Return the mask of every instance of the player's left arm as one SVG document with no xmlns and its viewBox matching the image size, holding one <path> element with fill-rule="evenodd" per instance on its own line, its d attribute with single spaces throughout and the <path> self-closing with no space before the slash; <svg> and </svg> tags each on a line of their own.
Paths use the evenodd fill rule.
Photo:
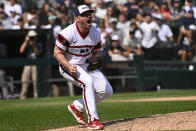
<svg viewBox="0 0 196 131">
<path fill-rule="evenodd" d="M 54 56 L 61 65 L 67 69 L 68 69 L 68 70 L 72 76 L 75 76 L 77 71 L 77 67 L 75 65 L 71 65 L 64 56 L 64 51 L 58 47 L 56 46 L 55 45 L 54 52 Z"/>
<path fill-rule="evenodd" d="M 93 50 L 92 53 L 93 56 L 100 56 L 101 58 L 103 50 L 103 45 L 102 47 L 101 40 L 100 43 L 99 41 Z"/>
<path fill-rule="evenodd" d="M 98 69 L 103 66 L 104 66 L 104 61 L 102 57 L 102 50 L 99 49 L 99 50 L 95 48 L 94 48 L 92 52 L 92 56 L 88 58 L 87 58 L 86 62 L 87 64 L 88 62 L 87 71 L 92 71 Z"/>
<path fill-rule="evenodd" d="M 86 63 L 88 63 L 87 70 L 88 71 L 92 71 L 98 69 L 104 65 L 104 62 L 102 56 L 103 47 L 101 41 L 101 34 L 98 30 L 94 30 L 94 40 L 95 40 L 94 42 L 96 43 L 92 50 L 91 49 L 92 56 L 88 58 L 87 57 Z"/>
<path fill-rule="evenodd" d="M 100 31 L 97 31 L 96 40 L 97 41 L 95 46 L 92 52 L 92 56 L 98 56 L 102 57 L 103 52 L 103 48 L 101 39 L 101 35 Z"/>
<path fill-rule="evenodd" d="M 102 57 L 102 52 L 104 51 L 96 50 L 94 52 L 93 50 L 92 56 L 97 56 Z"/>
</svg>

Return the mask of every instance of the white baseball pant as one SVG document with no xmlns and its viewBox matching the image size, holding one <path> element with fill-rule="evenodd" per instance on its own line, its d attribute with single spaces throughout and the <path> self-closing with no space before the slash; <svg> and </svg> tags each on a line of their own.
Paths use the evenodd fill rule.
<svg viewBox="0 0 196 131">
<path fill-rule="evenodd" d="M 64 68 L 60 65 L 59 68 L 59 70 L 62 76 L 66 79 L 72 82 L 73 82 L 73 84 L 83 89 L 83 94 L 82 92 L 83 98 L 84 99 L 79 99 L 74 101 L 73 103 L 76 108 L 81 112 L 85 109 L 88 116 L 88 121 L 92 121 L 95 119 L 99 119 L 96 108 L 96 103 L 97 103 L 113 94 L 113 91 L 111 86 L 107 79 L 105 77 L 100 70 L 96 70 L 88 72 L 87 69 L 87 65 L 85 64 L 81 65 L 76 65 L 77 67 L 77 72 L 75 77 L 71 76 L 69 72 Z"/>
</svg>

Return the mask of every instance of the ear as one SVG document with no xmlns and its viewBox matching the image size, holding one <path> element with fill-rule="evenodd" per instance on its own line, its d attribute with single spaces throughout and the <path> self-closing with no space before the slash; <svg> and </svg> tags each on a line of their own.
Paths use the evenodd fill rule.
<svg viewBox="0 0 196 131">
<path fill-rule="evenodd" d="M 79 22 L 79 16 L 78 16 L 74 18 L 75 23 L 76 22 Z"/>
</svg>

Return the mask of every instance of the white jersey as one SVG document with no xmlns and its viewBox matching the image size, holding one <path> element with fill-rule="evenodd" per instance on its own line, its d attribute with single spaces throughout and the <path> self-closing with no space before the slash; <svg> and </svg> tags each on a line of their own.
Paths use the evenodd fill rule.
<svg viewBox="0 0 196 131">
<path fill-rule="evenodd" d="M 158 32 L 158 37 L 160 40 L 164 42 L 168 42 L 168 38 L 172 37 L 173 35 L 173 34 L 170 28 L 167 24 L 162 24 Z"/>
<path fill-rule="evenodd" d="M 10 11 L 14 11 L 20 15 L 22 15 L 22 9 L 20 4 L 16 4 L 12 5 L 14 6 L 10 5 L 10 3 L 7 5 L 5 5 L 5 12 L 8 16 L 12 16 L 11 15 Z"/>
<path fill-rule="evenodd" d="M 87 58 L 91 56 L 92 52 L 96 50 L 103 50 L 103 48 L 101 44 L 101 34 L 92 24 L 87 35 L 85 37 L 81 32 L 80 33 L 77 25 L 76 22 L 64 29 L 58 34 L 56 42 L 56 46 L 65 51 L 64 55 L 67 60 L 70 64 L 78 64 L 76 65 L 84 64 Z"/>
<path fill-rule="evenodd" d="M 154 22 L 149 23 L 145 22 L 143 22 L 140 27 L 141 31 L 142 29 L 143 35 L 142 43 L 141 43 L 143 47 L 147 48 L 151 48 L 152 47 L 156 44 L 157 40 L 156 34 L 155 30 L 159 30 L 159 29 L 158 25 Z"/>
</svg>

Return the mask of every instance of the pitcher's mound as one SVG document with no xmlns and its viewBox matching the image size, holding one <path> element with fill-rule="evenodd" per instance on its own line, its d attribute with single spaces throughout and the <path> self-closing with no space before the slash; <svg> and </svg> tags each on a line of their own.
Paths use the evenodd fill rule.
<svg viewBox="0 0 196 131">
<path fill-rule="evenodd" d="M 131 118 L 123 119 L 121 120 L 111 121 L 103 123 L 104 125 L 104 130 L 107 131 L 141 131 L 163 130 L 196 130 L 196 111 L 189 111 L 187 112 L 181 112 L 165 114 L 159 114 L 145 117 Z M 89 130 L 85 127 L 75 126 L 71 126 L 73 127 L 68 127 L 50 130 L 51 131 L 84 131 Z"/>
</svg>

